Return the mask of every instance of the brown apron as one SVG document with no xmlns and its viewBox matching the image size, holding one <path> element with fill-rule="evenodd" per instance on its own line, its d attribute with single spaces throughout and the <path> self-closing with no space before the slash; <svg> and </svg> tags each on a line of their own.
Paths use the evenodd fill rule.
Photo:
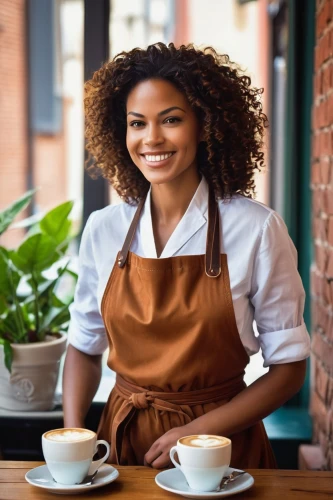
<svg viewBox="0 0 333 500">
<path fill-rule="evenodd" d="M 102 314 L 108 336 L 110 351 L 107 365 L 117 373 L 116 384 L 110 395 L 102 416 L 98 431 L 99 438 L 111 443 L 110 463 L 125 465 L 143 465 L 144 456 L 151 446 L 159 437 L 172 428 L 184 425 L 229 401 L 246 387 L 243 381 L 244 371 L 249 359 L 239 336 L 233 307 L 226 254 L 220 254 L 220 224 L 218 207 L 214 195 L 210 192 L 206 249 L 206 255 L 191 255 L 157 259 L 140 257 L 129 251 L 145 200 L 140 202 L 124 243 L 123 249 L 119 252 L 107 284 L 102 301 Z M 243 431 L 232 435 L 232 456 L 231 465 L 238 468 L 276 468 L 276 463 L 263 424 L 261 422 Z"/>
</svg>

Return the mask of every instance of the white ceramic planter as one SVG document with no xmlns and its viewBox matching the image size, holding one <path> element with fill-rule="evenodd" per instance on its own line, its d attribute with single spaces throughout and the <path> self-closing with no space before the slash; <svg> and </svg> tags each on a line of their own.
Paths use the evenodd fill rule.
<svg viewBox="0 0 333 500">
<path fill-rule="evenodd" d="M 15 411 L 42 411 L 51 410 L 54 405 L 54 395 L 59 373 L 60 358 L 65 351 L 66 347 L 67 336 L 62 334 L 60 338 L 49 337 L 46 341 L 27 344 L 12 344 L 13 350 L 13 356 L 12 371 L 10 374 L 4 364 L 4 359 L 3 346 L 0 346 L 0 408 Z"/>
</svg>

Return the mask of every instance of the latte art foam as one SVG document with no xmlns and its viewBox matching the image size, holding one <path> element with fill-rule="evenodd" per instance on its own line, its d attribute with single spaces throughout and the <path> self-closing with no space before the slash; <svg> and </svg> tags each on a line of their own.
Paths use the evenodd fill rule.
<svg viewBox="0 0 333 500">
<path fill-rule="evenodd" d="M 94 434 L 88 430 L 82 429 L 60 429 L 53 431 L 51 431 L 45 434 L 45 438 L 52 441 L 63 442 L 67 442 L 80 441 L 92 438 Z"/>
<path fill-rule="evenodd" d="M 192 447 L 201 448 L 214 448 L 224 446 L 229 444 L 229 440 L 225 438 L 220 436 L 208 435 L 195 435 L 191 436 L 188 436 L 180 439 L 179 442 L 180 444 Z"/>
</svg>

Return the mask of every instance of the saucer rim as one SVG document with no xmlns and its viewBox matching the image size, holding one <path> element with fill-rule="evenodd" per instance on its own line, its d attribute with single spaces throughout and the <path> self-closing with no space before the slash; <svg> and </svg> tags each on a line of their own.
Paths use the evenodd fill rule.
<svg viewBox="0 0 333 500">
<path fill-rule="evenodd" d="M 215 498 L 220 498 L 234 495 L 245 491 L 249 489 L 253 486 L 254 482 L 254 477 L 250 473 L 246 472 L 245 477 L 251 482 L 244 489 L 237 491 L 230 490 L 220 491 L 203 491 L 201 492 L 189 489 L 187 490 L 182 490 L 162 485 L 158 483 L 158 476 L 167 473 L 180 473 L 182 472 L 175 468 L 162 471 L 155 476 L 155 482 L 158 486 L 166 491 L 183 496 L 189 498 L 201 498 L 205 497 L 214 499 Z M 229 473 L 233 471 L 241 471 L 241 469 L 230 467 L 228 469 Z M 232 486 L 238 486 L 236 484 Z M 192 497 L 188 497 L 189 494 Z"/>
<path fill-rule="evenodd" d="M 46 464 L 30 469 L 25 475 L 25 480 L 30 484 L 38 488 L 45 489 L 49 491 L 58 492 L 62 492 L 65 494 L 67 490 L 74 492 L 84 491 L 87 489 L 95 489 L 106 485 L 111 483 L 116 480 L 119 476 L 119 471 L 114 467 L 110 464 L 103 463 L 99 470 L 112 468 L 114 470 L 107 475 L 109 479 L 105 478 L 105 481 L 100 483 L 93 483 L 89 485 L 79 484 L 69 485 L 63 484 L 59 485 L 62 487 L 57 486 L 57 482 L 55 485 L 49 484 L 50 485 L 36 483 L 34 479 L 29 478 L 29 473 L 38 469 L 45 469 L 49 472 L 48 468 Z M 112 475 L 115 474 L 115 476 L 110 479 L 110 475 Z M 97 472 L 96 479 L 98 475 Z"/>
</svg>

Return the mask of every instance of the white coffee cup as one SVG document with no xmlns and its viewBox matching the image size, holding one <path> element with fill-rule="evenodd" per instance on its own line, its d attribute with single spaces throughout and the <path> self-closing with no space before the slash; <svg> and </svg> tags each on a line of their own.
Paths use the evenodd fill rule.
<svg viewBox="0 0 333 500">
<path fill-rule="evenodd" d="M 173 463 L 184 475 L 191 489 L 204 492 L 214 491 L 218 487 L 230 464 L 232 444 L 230 439 L 221 436 L 207 435 L 193 435 L 183 437 L 178 440 L 177 445 L 171 448 L 170 453 L 170 457 Z M 174 458 L 175 453 L 177 453 L 180 464 Z"/>
<path fill-rule="evenodd" d="M 42 436 L 42 447 L 45 460 L 50 473 L 55 481 L 62 484 L 80 484 L 88 474 L 93 474 L 108 458 L 110 451 L 110 447 L 109 443 L 103 440 L 97 440 L 96 433 L 87 429 L 79 428 L 62 428 L 45 432 Z M 103 458 L 93 461 L 93 458 L 97 450 L 99 444 L 104 444 L 107 450 Z"/>
</svg>

